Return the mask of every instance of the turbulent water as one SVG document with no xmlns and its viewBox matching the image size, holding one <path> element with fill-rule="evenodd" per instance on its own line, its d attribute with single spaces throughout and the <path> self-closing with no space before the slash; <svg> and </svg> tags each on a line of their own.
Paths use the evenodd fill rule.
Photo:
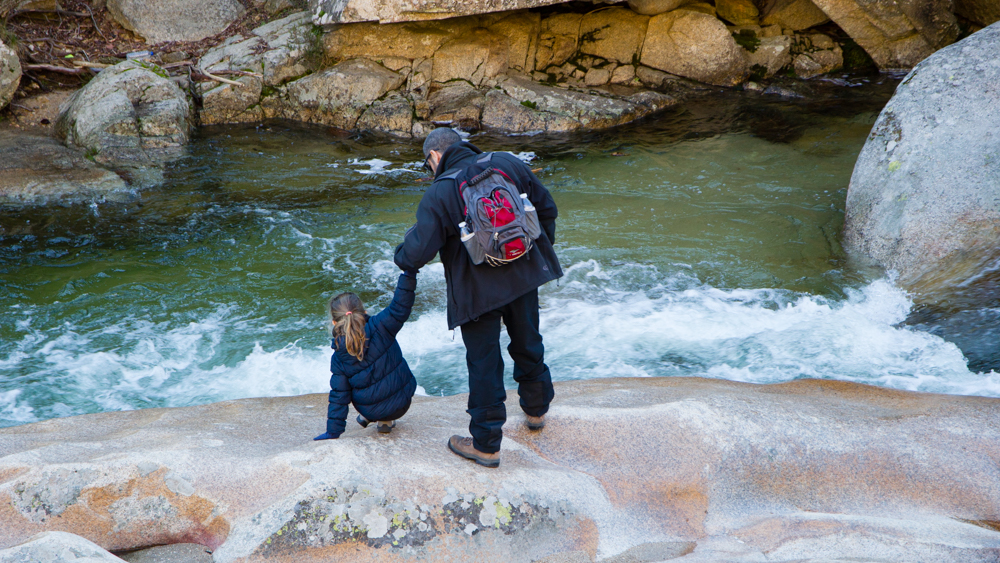
<svg viewBox="0 0 1000 563">
<path fill-rule="evenodd" d="M 486 150 L 510 150 L 528 162 L 551 190 L 560 209 L 556 247 L 567 276 L 541 288 L 541 320 L 548 361 L 557 380 L 626 376 L 699 376 L 766 383 L 805 378 L 841 379 L 910 390 L 1000 396 L 1000 374 L 973 367 L 942 324 L 907 325 L 914 304 L 883 273 L 852 264 L 838 244 L 846 191 L 855 158 L 895 83 L 885 78 L 851 79 L 850 85 L 817 82 L 808 101 L 755 98 L 735 92 L 710 95 L 642 123 L 601 134 L 504 138 L 482 135 L 469 139 Z M 0 427 L 87 412 L 195 404 L 245 397 L 327 392 L 329 343 L 325 301 L 345 289 L 358 292 L 374 312 L 387 304 L 397 273 L 390 254 L 412 219 L 426 182 L 418 143 L 275 123 L 265 127 L 203 129 L 185 158 L 171 165 L 164 187 L 139 193 L 134 202 L 27 211 L 6 210 L 0 218 L 0 306 L 7 312 L 0 320 Z M 415 313 L 398 338 L 423 392 L 435 395 L 467 390 L 462 338 L 446 330 L 443 268 L 436 262 L 420 272 Z M 982 339 L 962 345 L 984 367 L 1000 362 Z"/>
</svg>

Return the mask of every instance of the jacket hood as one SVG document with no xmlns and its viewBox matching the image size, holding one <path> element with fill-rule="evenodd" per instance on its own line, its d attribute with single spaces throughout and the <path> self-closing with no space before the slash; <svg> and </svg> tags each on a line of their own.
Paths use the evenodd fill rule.
<svg viewBox="0 0 1000 563">
<path fill-rule="evenodd" d="M 476 155 L 484 153 L 479 148 L 472 144 L 464 141 L 460 141 L 451 145 L 447 148 L 442 156 L 435 174 L 435 180 L 443 173 L 457 166 L 459 162 Z"/>
</svg>

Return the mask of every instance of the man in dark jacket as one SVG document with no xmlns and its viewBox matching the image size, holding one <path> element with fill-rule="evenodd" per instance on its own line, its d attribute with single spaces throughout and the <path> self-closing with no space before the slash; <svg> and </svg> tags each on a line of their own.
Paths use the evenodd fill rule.
<svg viewBox="0 0 1000 563">
<path fill-rule="evenodd" d="M 501 322 L 506 326 L 511 340 L 508 350 L 514 362 L 514 378 L 517 383 L 521 407 L 528 417 L 528 428 L 540 430 L 554 394 L 548 367 L 544 364 L 544 349 L 539 331 L 538 287 L 563 275 L 552 245 L 555 237 L 556 206 L 549 192 L 525 164 L 509 153 L 496 153 L 488 165 L 503 170 L 535 207 L 543 231 L 526 255 L 504 266 L 475 265 L 460 240 L 459 223 L 465 221 L 465 211 L 455 178 L 444 178 L 459 170 L 464 171 L 475 165 L 481 150 L 464 141 L 451 129 L 441 128 L 430 133 L 424 145 L 425 162 L 435 175 L 435 180 L 424 195 L 418 207 L 416 224 L 407 233 L 395 253 L 395 262 L 402 270 L 419 270 L 438 253 L 444 266 L 447 288 L 447 317 L 450 330 L 460 326 L 467 353 L 470 392 L 467 412 L 472 416 L 469 428 L 472 437 L 452 436 L 448 447 L 457 454 L 489 467 L 498 467 L 503 425 L 506 419 L 503 363 L 499 342 Z"/>
</svg>

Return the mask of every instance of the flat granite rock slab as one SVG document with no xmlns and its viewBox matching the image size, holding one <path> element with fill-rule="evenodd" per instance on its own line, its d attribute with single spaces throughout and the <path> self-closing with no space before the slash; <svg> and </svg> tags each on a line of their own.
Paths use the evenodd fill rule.
<svg viewBox="0 0 1000 563">
<path fill-rule="evenodd" d="M 93 414 L 0 429 L 0 549 L 21 542 L 39 532 L 57 528 L 83 536 L 110 551 L 121 552 L 159 545 L 195 542 L 212 550 L 213 561 L 487 561 L 527 563 L 557 556 L 596 561 L 819 561 L 826 560 L 971 562 L 996 563 L 1000 545 L 1000 399 L 902 392 L 843 382 L 807 380 L 769 386 L 691 378 L 622 378 L 559 383 L 544 431 L 528 431 L 514 393 L 510 393 L 500 469 L 487 469 L 451 454 L 444 445 L 450 435 L 467 433 L 466 397 L 418 398 L 390 435 L 352 425 L 339 440 L 312 442 L 325 424 L 327 395 L 237 400 L 193 407 Z"/>
<path fill-rule="evenodd" d="M 0 130 L 0 192 L 0 204 L 18 206 L 108 199 L 113 200 L 127 199 L 130 195 L 123 179 L 113 172 L 99 166 L 87 159 L 83 153 L 68 148 L 51 137 Z"/>
</svg>

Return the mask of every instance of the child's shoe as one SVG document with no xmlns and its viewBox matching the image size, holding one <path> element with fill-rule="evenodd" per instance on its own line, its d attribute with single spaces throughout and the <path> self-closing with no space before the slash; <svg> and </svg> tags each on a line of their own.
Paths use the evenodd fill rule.
<svg viewBox="0 0 1000 563">
<path fill-rule="evenodd" d="M 361 415 L 359 414 L 356 420 L 361 427 L 363 428 L 367 428 L 367 426 L 371 423 Z"/>
<path fill-rule="evenodd" d="M 395 421 L 377 421 L 377 429 L 378 433 L 386 434 L 390 433 L 395 426 Z"/>
</svg>

